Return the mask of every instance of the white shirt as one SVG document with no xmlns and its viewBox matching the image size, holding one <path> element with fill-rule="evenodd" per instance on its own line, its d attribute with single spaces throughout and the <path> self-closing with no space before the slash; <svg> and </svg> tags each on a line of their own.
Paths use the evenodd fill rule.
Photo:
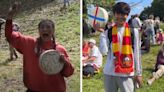
<svg viewBox="0 0 164 92">
<path fill-rule="evenodd" d="M 102 55 L 99 50 L 97 46 L 95 44 L 92 49 L 91 47 L 91 50 L 89 56 L 93 56 L 96 57 L 95 61 L 91 61 L 90 63 L 90 61 L 83 64 L 86 65 L 88 64 L 95 65 L 99 68 L 102 66 Z"/>
<path fill-rule="evenodd" d="M 106 44 L 106 39 L 105 32 L 101 32 L 100 35 L 99 49 L 102 54 L 103 55 L 107 55 L 108 49 L 107 42 Z"/>
<path fill-rule="evenodd" d="M 132 19 L 132 24 L 134 28 L 140 28 L 142 24 L 140 19 L 138 17 L 134 17 L 136 18 Z"/>
<path fill-rule="evenodd" d="M 107 59 L 106 63 L 104 67 L 104 74 L 108 75 L 117 76 L 125 77 L 130 76 L 134 76 L 134 72 L 132 72 L 130 74 L 116 73 L 115 72 L 115 68 L 113 58 L 113 52 L 111 48 L 112 48 L 112 44 L 111 42 L 110 47 L 109 45 L 109 41 L 107 32 L 106 31 L 107 41 L 108 41 L 107 44 L 108 44 L 109 48 L 110 48 L 108 52 Z M 141 75 L 142 73 L 142 69 L 141 65 L 140 61 L 141 63 L 140 56 L 140 45 L 139 45 L 140 43 L 139 38 L 139 34 L 138 30 L 134 30 L 134 55 L 132 56 L 136 56 L 134 58 L 134 62 L 135 66 L 134 64 L 133 67 L 134 69 L 134 65 L 135 67 L 134 71 L 135 71 L 136 68 L 136 75 Z M 122 28 L 118 28 L 118 34 L 119 42 L 122 43 L 123 35 L 125 27 L 120 27 Z M 121 45 L 120 47 L 122 47 Z"/>
<path fill-rule="evenodd" d="M 154 20 L 150 19 L 148 19 L 145 21 L 146 25 L 146 29 L 153 28 L 154 28 Z"/>
</svg>

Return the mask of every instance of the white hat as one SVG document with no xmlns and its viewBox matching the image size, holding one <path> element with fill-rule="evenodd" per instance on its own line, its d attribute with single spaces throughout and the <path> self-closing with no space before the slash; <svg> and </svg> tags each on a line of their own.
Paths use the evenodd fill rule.
<svg viewBox="0 0 164 92">
<path fill-rule="evenodd" d="M 94 39 L 90 39 L 89 42 L 95 44 L 96 44 L 96 41 Z"/>
</svg>

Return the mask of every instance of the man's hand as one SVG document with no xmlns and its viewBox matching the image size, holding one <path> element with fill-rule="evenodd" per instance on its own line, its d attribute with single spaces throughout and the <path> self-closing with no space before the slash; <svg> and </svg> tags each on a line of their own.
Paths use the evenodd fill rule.
<svg viewBox="0 0 164 92">
<path fill-rule="evenodd" d="M 100 27 L 100 23 L 95 23 L 97 24 L 93 25 L 94 30 L 101 31 L 99 32 L 104 32 L 104 29 Z"/>
<path fill-rule="evenodd" d="M 16 2 L 10 7 L 9 12 L 7 18 L 10 19 L 12 19 L 15 14 L 16 16 L 16 14 L 18 11 L 20 7 L 21 2 L 20 4 L 20 2 Z"/>
<path fill-rule="evenodd" d="M 135 80 L 139 85 L 139 87 L 142 87 L 143 81 L 142 80 L 142 76 L 137 76 L 136 75 Z"/>
</svg>

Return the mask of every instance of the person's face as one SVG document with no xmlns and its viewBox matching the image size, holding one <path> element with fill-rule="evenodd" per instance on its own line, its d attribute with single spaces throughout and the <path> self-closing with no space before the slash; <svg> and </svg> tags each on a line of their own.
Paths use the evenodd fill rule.
<svg viewBox="0 0 164 92">
<path fill-rule="evenodd" d="M 95 45 L 93 43 L 89 42 L 89 47 L 91 48 Z"/>
<path fill-rule="evenodd" d="M 51 40 L 52 37 L 54 33 L 54 29 L 52 25 L 50 23 L 46 22 L 44 23 L 42 23 L 39 28 L 39 34 L 43 41 L 47 41 Z"/>
<path fill-rule="evenodd" d="M 123 26 L 126 21 L 126 20 L 128 16 L 127 14 L 121 14 L 115 13 L 114 16 L 115 16 L 116 24 L 119 26 Z"/>
</svg>

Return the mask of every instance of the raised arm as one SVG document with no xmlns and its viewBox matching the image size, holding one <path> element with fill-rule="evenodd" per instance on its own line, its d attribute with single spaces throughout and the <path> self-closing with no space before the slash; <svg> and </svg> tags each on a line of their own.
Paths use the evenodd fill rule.
<svg viewBox="0 0 164 92">
<path fill-rule="evenodd" d="M 21 33 L 17 32 L 14 32 L 12 26 L 13 25 L 12 22 L 13 18 L 16 14 L 18 11 L 20 3 L 16 2 L 15 2 L 11 8 L 9 10 L 6 21 L 5 30 L 5 36 L 8 42 L 14 47 L 21 53 L 23 53 L 23 49 L 25 45 L 25 40 L 27 40 L 25 36 L 24 37 Z"/>
</svg>

